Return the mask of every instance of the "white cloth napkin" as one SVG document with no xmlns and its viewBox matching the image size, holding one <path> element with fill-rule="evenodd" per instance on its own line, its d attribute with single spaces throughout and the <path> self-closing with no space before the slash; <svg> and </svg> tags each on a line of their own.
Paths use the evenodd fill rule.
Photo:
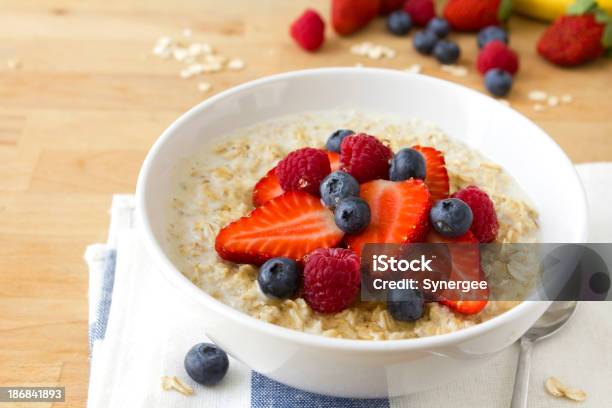
<svg viewBox="0 0 612 408">
<path fill-rule="evenodd" d="M 468 372 L 452 383 L 421 393 L 388 400 L 357 400 L 319 396 L 286 387 L 251 371 L 238 361 L 231 359 L 228 375 L 218 386 L 211 388 L 199 387 L 186 374 L 183 368 L 183 356 L 192 345 L 206 340 L 204 334 L 193 330 L 189 323 L 197 318 L 192 311 L 180 307 L 180 300 L 151 262 L 134 229 L 133 220 L 134 205 L 132 195 L 114 196 L 111 214 L 111 225 L 108 243 L 89 246 L 85 255 L 90 271 L 90 338 L 92 349 L 88 406 L 92 408 L 123 407 L 135 408 L 176 407 L 280 407 L 301 405 L 327 407 L 508 407 L 511 396 L 518 351 L 516 346 L 508 348 L 480 369 Z M 550 376 L 556 376 L 567 385 L 584 389 L 589 397 L 580 407 L 612 407 L 612 303 L 608 302 L 581 303 L 575 317 L 561 333 L 537 345 L 534 352 L 528 407 L 572 407 L 574 403 L 552 397 L 545 392 L 543 382 Z M 612 162 L 576 166 L 585 185 L 591 208 L 591 241 L 612 242 L 612 219 L 610 215 Z M 194 388 L 194 395 L 186 396 L 174 391 L 162 391 L 161 376 L 176 376 Z"/>
</svg>

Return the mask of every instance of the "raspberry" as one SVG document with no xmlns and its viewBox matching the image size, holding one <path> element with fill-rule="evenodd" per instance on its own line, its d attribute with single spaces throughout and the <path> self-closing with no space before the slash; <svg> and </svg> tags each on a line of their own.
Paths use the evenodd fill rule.
<svg viewBox="0 0 612 408">
<path fill-rule="evenodd" d="M 391 149 L 384 145 L 375 137 L 361 133 L 361 134 L 346 137 L 341 144 L 340 158 L 342 169 L 349 173 L 361 183 L 376 179 L 388 179 L 389 175 L 389 163 L 393 155 Z"/>
<path fill-rule="evenodd" d="M 290 28 L 290 34 L 299 45 L 304 49 L 311 52 L 320 48 L 324 41 L 324 22 L 318 13 L 311 9 L 307 9 L 298 19 L 293 22 Z"/>
<path fill-rule="evenodd" d="M 318 195 L 320 183 L 331 171 L 329 159 L 327 154 L 324 150 L 306 147 L 292 152 L 279 162 L 276 168 L 276 174 L 284 191 L 304 191 L 314 195 Z"/>
<path fill-rule="evenodd" d="M 476 186 L 469 186 L 454 193 L 451 197 L 457 198 L 463 201 L 471 208 L 473 215 L 473 221 L 470 229 L 479 242 L 484 243 L 492 242 L 495 238 L 499 227 L 499 225 L 495 210 L 494 204 L 487 194 Z"/>
<path fill-rule="evenodd" d="M 429 21 L 436 16 L 435 8 L 434 4 L 432 0 L 408 0 L 404 6 L 404 11 L 408 13 L 415 24 L 419 26 L 426 26 Z"/>
<path fill-rule="evenodd" d="M 477 60 L 477 68 L 480 73 L 484 75 L 489 69 L 498 68 L 503 70 L 513 75 L 516 73 L 519 67 L 519 62 L 517 54 L 513 51 L 502 41 L 498 40 L 494 40 L 486 44 L 479 53 Z"/>
<path fill-rule="evenodd" d="M 356 297 L 360 287 L 360 264 L 359 257 L 351 250 L 339 248 L 318 249 L 307 256 L 303 273 L 303 281 L 304 289 L 303 296 L 307 303 L 316 311 L 323 313 L 334 313 L 342 311 L 350 305 Z"/>
</svg>

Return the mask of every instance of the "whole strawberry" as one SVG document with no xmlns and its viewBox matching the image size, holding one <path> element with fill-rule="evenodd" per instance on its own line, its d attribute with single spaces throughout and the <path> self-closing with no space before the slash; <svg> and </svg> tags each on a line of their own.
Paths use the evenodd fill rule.
<svg viewBox="0 0 612 408">
<path fill-rule="evenodd" d="M 435 8 L 433 0 L 407 0 L 404 6 L 404 11 L 409 14 L 413 22 L 418 26 L 426 26 L 428 22 L 436 16 Z"/>
<path fill-rule="evenodd" d="M 340 35 L 349 35 L 364 27 L 378 15 L 381 5 L 381 0 L 332 0 L 331 7 L 331 21 L 333 29 Z"/>
<path fill-rule="evenodd" d="M 560 17 L 543 33 L 537 45 L 537 50 L 540 55 L 554 64 L 562 66 L 575 66 L 595 59 L 603 55 L 606 49 L 612 47 L 612 19 L 599 8 L 594 0 L 578 1 L 568 9 L 568 14 Z"/>
<path fill-rule="evenodd" d="M 502 24 L 509 16 L 511 12 L 511 0 L 449 0 L 444 9 L 444 16 L 454 30 L 463 31 L 476 31 L 487 26 Z"/>
<path fill-rule="evenodd" d="M 293 22 L 290 28 L 290 34 L 301 47 L 307 51 L 313 52 L 320 48 L 324 41 L 324 23 L 321 17 L 315 10 L 307 9 L 298 19 Z"/>
</svg>

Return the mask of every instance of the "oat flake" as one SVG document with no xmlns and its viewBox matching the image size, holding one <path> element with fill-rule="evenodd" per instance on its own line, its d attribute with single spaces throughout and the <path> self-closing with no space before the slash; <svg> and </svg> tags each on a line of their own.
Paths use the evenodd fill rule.
<svg viewBox="0 0 612 408">
<path fill-rule="evenodd" d="M 184 395 L 192 395 L 194 391 L 191 387 L 183 382 L 176 376 L 162 376 L 161 381 L 162 389 L 166 391 L 175 390 L 180 393 Z"/>
<path fill-rule="evenodd" d="M 553 396 L 559 398 L 564 397 L 571 400 L 579 402 L 585 401 L 588 395 L 583 390 L 575 388 L 567 388 L 560 380 L 555 377 L 549 377 L 545 382 L 545 388 L 548 393 Z"/>
</svg>

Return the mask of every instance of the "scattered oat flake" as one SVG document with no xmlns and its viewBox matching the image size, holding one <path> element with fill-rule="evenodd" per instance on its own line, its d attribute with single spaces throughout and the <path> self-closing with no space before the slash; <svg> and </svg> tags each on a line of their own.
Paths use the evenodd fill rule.
<svg viewBox="0 0 612 408">
<path fill-rule="evenodd" d="M 212 87 L 213 86 L 209 83 L 205 82 L 202 82 L 198 83 L 198 90 L 204 93 L 206 93 L 210 91 Z"/>
<path fill-rule="evenodd" d="M 227 65 L 227 68 L 231 70 L 242 70 L 245 66 L 245 64 L 243 60 L 238 58 L 234 58 L 229 61 Z"/>
<path fill-rule="evenodd" d="M 396 51 L 389 47 L 382 45 L 377 45 L 370 42 L 365 42 L 356 44 L 351 47 L 350 52 L 355 55 L 365 56 L 371 59 L 392 58 L 396 57 Z"/>
<path fill-rule="evenodd" d="M 176 376 L 162 376 L 161 381 L 162 379 L 162 389 L 166 391 L 175 390 L 184 395 L 192 395 L 194 391 L 191 387 L 183 382 Z"/>
<path fill-rule="evenodd" d="M 559 102 L 559 98 L 556 96 L 550 96 L 547 101 L 548 105 L 552 107 L 554 107 L 558 106 Z"/>
<path fill-rule="evenodd" d="M 562 103 L 571 103 L 573 101 L 573 97 L 571 95 L 567 94 L 563 95 L 562 95 L 560 99 Z"/>
<path fill-rule="evenodd" d="M 588 395 L 583 390 L 574 388 L 567 388 L 560 380 L 555 377 L 549 377 L 545 382 L 545 388 L 549 394 L 555 397 L 559 398 L 564 397 L 571 400 L 579 402 L 585 401 Z"/>
<path fill-rule="evenodd" d="M 422 72 L 422 66 L 419 64 L 414 64 L 409 67 L 405 69 L 405 72 L 416 74 L 418 74 Z"/>
<path fill-rule="evenodd" d="M 462 77 L 466 76 L 468 72 L 466 67 L 459 65 L 441 65 L 440 68 L 443 71 L 449 73 L 454 76 Z"/>
<path fill-rule="evenodd" d="M 540 112 L 545 110 L 545 109 L 544 105 L 540 104 L 535 104 L 533 107 L 533 108 L 536 112 Z"/>
<path fill-rule="evenodd" d="M 544 101 L 546 100 L 548 96 L 546 92 L 539 90 L 534 90 L 530 92 L 529 91 L 528 97 L 530 100 L 537 101 Z"/>
</svg>

